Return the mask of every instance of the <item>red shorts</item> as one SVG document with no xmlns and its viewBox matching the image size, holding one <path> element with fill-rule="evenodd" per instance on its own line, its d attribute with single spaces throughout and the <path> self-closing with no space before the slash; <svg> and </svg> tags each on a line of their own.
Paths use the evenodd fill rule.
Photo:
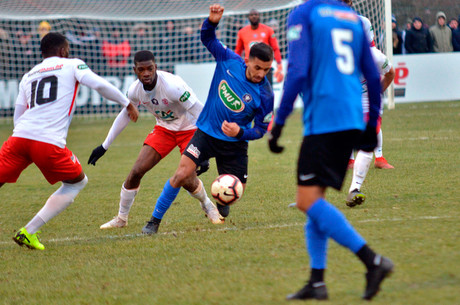
<svg viewBox="0 0 460 305">
<path fill-rule="evenodd" d="M 144 142 L 144 144 L 148 145 L 155 149 L 159 153 L 162 158 L 166 157 L 176 146 L 178 146 L 181 154 L 182 154 L 190 140 L 193 136 L 196 130 L 196 129 L 189 130 L 185 131 L 172 131 L 160 126 L 155 126 L 151 133 L 147 137 Z"/>
<path fill-rule="evenodd" d="M 71 180 L 77 177 L 81 174 L 82 168 L 78 159 L 67 147 L 63 148 L 47 143 L 18 137 L 9 137 L 0 150 L 0 183 L 12 183 L 16 182 L 22 171 L 31 163 L 35 163 L 50 184 L 54 184 L 60 181 Z"/>
</svg>

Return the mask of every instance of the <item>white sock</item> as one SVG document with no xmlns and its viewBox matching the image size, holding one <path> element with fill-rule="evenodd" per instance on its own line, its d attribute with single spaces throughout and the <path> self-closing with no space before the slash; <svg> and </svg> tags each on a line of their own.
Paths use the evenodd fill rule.
<svg viewBox="0 0 460 305">
<path fill-rule="evenodd" d="M 198 177 L 197 179 L 199 180 L 199 184 L 197 188 L 192 192 L 188 192 L 190 195 L 191 196 L 197 199 L 202 203 L 204 203 L 207 201 L 208 197 L 202 182 Z"/>
<path fill-rule="evenodd" d="M 370 164 L 372 161 L 373 153 L 371 152 L 359 151 L 356 157 L 353 170 L 353 177 L 351 185 L 349 191 L 350 192 L 356 189 L 360 190 L 362 183 L 363 183 L 368 171 Z"/>
<path fill-rule="evenodd" d="M 374 148 L 374 153 L 376 158 L 379 158 L 383 156 L 382 145 L 383 147 L 383 140 L 382 129 L 380 129 L 379 133 L 377 135 L 377 145 L 375 149 Z"/>
<path fill-rule="evenodd" d="M 87 175 L 85 178 L 79 182 L 74 184 L 62 183 L 61 187 L 49 197 L 47 201 L 43 207 L 25 227 L 30 234 L 36 233 L 40 227 L 56 216 L 68 207 L 74 200 L 80 191 L 84 188 L 88 181 Z"/>
<path fill-rule="evenodd" d="M 119 208 L 119 212 L 118 216 L 122 219 L 126 221 L 127 221 L 129 214 L 131 208 L 134 202 L 135 196 L 136 196 L 138 192 L 140 187 L 139 187 L 135 189 L 126 189 L 123 184 L 121 189 L 120 198 Z"/>
</svg>

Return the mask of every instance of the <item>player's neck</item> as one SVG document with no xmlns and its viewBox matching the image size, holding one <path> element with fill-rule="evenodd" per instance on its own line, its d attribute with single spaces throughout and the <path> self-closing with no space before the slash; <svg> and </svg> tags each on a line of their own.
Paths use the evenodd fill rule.
<svg viewBox="0 0 460 305">
<path fill-rule="evenodd" d="M 257 24 L 255 25 L 251 24 L 251 29 L 253 30 L 257 30 L 259 26 L 259 24 Z"/>
</svg>

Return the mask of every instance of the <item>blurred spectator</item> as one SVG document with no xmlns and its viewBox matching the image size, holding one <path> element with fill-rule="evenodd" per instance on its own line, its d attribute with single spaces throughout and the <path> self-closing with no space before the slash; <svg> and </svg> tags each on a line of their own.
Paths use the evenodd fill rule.
<svg viewBox="0 0 460 305">
<path fill-rule="evenodd" d="M 159 58 L 157 62 L 160 69 L 174 74 L 174 63 L 177 59 L 177 53 L 178 39 L 174 21 L 169 20 L 164 23 L 164 29 L 160 29 L 157 34 L 157 40 L 158 52 L 154 55 Z"/>
<path fill-rule="evenodd" d="M 18 67 L 13 71 L 9 71 L 15 74 L 15 78 L 20 78 L 26 72 L 34 66 L 39 63 L 41 57 L 39 52 L 40 46 L 38 38 L 38 35 L 34 36 L 29 32 L 25 32 L 21 29 L 19 29 L 14 33 L 14 37 L 12 39 L 13 50 L 13 54 L 15 54 L 13 63 L 15 67 Z"/>
<path fill-rule="evenodd" d="M 124 39 L 121 34 L 121 31 L 117 25 L 110 31 L 110 35 L 109 39 L 104 39 L 102 43 L 102 54 L 106 60 L 106 64 L 109 69 L 109 73 L 117 76 L 122 77 L 129 72 L 128 64 L 128 60 L 131 53 L 131 46 L 128 40 Z"/>
<path fill-rule="evenodd" d="M 250 49 L 254 44 L 262 42 L 267 44 L 273 48 L 274 53 L 274 57 L 277 63 L 277 68 L 274 74 L 271 71 L 266 75 L 271 84 L 273 81 L 273 76 L 277 82 L 281 82 L 284 79 L 282 63 L 282 59 L 278 43 L 273 29 L 265 24 L 260 23 L 260 14 L 256 9 L 252 9 L 247 16 L 250 24 L 244 27 L 238 32 L 238 36 L 235 50 L 235 54 L 242 55 L 244 50 L 245 55 L 244 57 L 246 60 L 249 56 Z"/>
<path fill-rule="evenodd" d="M 415 17 L 413 20 L 411 29 L 406 33 L 405 47 L 408 54 L 427 53 L 434 51 L 432 47 L 432 42 L 430 34 L 427 29 L 424 29 L 422 19 L 419 17 Z"/>
<path fill-rule="evenodd" d="M 393 45 L 393 54 L 402 54 L 402 43 L 403 45 L 402 35 L 400 31 L 398 30 L 397 25 L 396 17 L 392 16 L 392 27 Z"/>
<path fill-rule="evenodd" d="M 181 36 L 179 39 L 179 55 L 180 61 L 187 62 L 193 62 L 198 59 L 198 48 L 200 44 L 200 37 L 198 32 L 191 26 L 185 26 L 182 31 Z"/>
<path fill-rule="evenodd" d="M 411 29 L 412 25 L 412 20 L 409 18 L 407 18 L 405 26 L 405 28 L 402 32 L 402 54 L 406 54 L 408 53 L 405 47 L 405 43 L 406 37 L 407 32 Z"/>
<path fill-rule="evenodd" d="M 459 24 L 458 20 L 454 18 L 452 18 L 449 22 L 448 27 L 449 25 L 449 28 L 453 31 L 457 29 Z"/>
<path fill-rule="evenodd" d="M 135 53 L 142 50 L 148 50 L 155 53 L 151 27 L 145 23 L 137 23 L 132 27 L 131 32 L 132 37 L 131 39 L 132 53 L 136 54 Z"/>
<path fill-rule="evenodd" d="M 453 52 L 452 39 L 452 32 L 450 28 L 446 24 L 446 16 L 443 11 L 439 11 L 436 15 L 436 24 L 430 27 L 429 30 L 433 44 L 433 48 L 434 52 Z"/>
<path fill-rule="evenodd" d="M 453 30 L 452 35 L 452 42 L 454 51 L 459 52 L 460 52 L 460 27 L 457 27 L 457 29 Z M 458 22 L 460 25 L 460 14 L 458 17 Z"/>
<path fill-rule="evenodd" d="M 38 32 L 40 40 L 47 34 L 49 33 L 51 29 L 51 25 L 46 21 L 41 21 L 38 27 Z"/>
<path fill-rule="evenodd" d="M 11 68 L 11 64 L 9 59 L 10 53 L 10 38 L 8 32 L 2 28 L 0 28 L 0 79 L 7 79 Z"/>
</svg>

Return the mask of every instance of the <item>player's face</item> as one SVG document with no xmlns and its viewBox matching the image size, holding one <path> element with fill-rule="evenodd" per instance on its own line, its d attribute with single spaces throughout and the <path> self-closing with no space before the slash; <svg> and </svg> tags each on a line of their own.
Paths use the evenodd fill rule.
<svg viewBox="0 0 460 305">
<path fill-rule="evenodd" d="M 157 67 L 153 60 L 148 60 L 150 61 L 144 61 L 135 63 L 134 70 L 135 73 L 142 84 L 146 86 L 153 84 L 156 74 Z"/>
<path fill-rule="evenodd" d="M 254 83 L 260 83 L 264 78 L 270 70 L 272 62 L 270 61 L 263 61 L 256 57 L 245 59 L 247 67 L 246 72 L 246 76 L 248 80 Z"/>
<path fill-rule="evenodd" d="M 256 11 L 251 11 L 248 16 L 249 22 L 250 20 L 251 25 L 258 25 L 260 21 L 260 16 L 258 12 Z"/>
</svg>

